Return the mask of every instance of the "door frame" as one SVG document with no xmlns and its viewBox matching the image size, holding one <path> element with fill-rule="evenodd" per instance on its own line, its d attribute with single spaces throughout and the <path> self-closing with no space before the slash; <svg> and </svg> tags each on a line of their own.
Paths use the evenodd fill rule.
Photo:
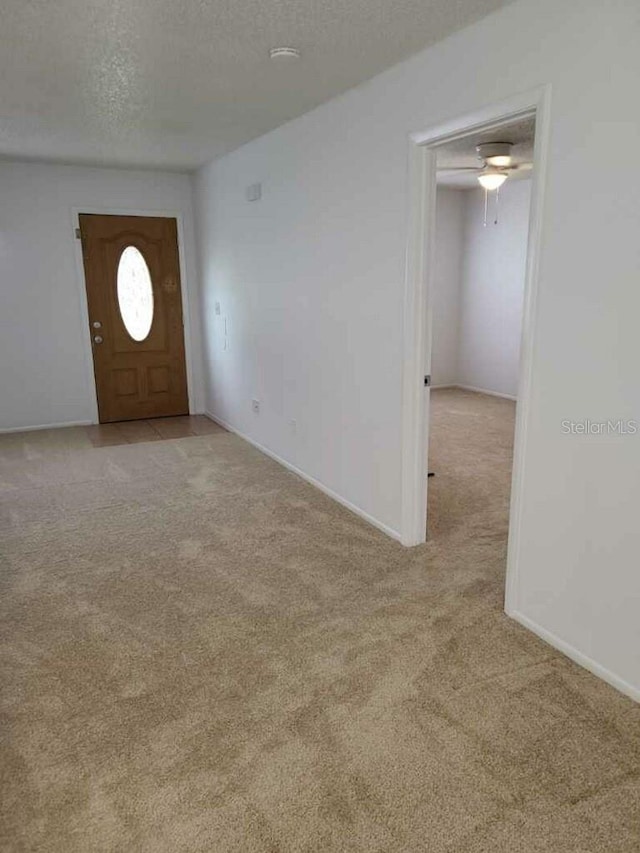
<svg viewBox="0 0 640 853">
<path fill-rule="evenodd" d="M 474 131 L 491 129 L 519 117 L 534 115 L 536 120 L 530 212 L 524 293 L 522 336 L 516 415 L 507 561 L 506 608 L 508 612 L 516 607 L 516 582 L 519 557 L 523 486 L 526 466 L 526 436 L 532 413 L 533 351 L 535 333 L 540 247 L 544 207 L 550 128 L 551 87 L 547 85 L 468 113 L 409 136 L 408 174 L 408 227 L 405 274 L 402 409 L 402 495 L 401 540 L 405 546 L 415 546 L 426 541 L 429 408 L 429 388 L 424 386 L 424 376 L 431 373 L 432 315 L 436 210 L 436 146 L 463 137 Z"/>
<path fill-rule="evenodd" d="M 79 225 L 79 214 L 87 214 L 139 217 L 171 218 L 176 220 L 177 226 L 179 266 L 182 304 L 184 346 L 187 380 L 187 393 L 189 414 L 197 414 L 194 405 L 195 391 L 193 361 L 191 314 L 187 281 L 183 213 L 179 211 L 103 207 L 91 205 L 84 205 L 71 207 L 72 234 L 81 319 L 84 324 L 83 345 L 85 378 L 88 397 L 92 407 L 92 424 L 99 424 L 97 392 L 95 379 L 85 275 L 81 240 L 77 239 L 75 235 Z"/>
</svg>

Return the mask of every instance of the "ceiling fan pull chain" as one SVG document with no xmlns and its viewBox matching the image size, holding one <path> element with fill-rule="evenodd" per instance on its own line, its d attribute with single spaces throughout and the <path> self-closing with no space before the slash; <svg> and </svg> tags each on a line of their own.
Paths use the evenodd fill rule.
<svg viewBox="0 0 640 853">
<path fill-rule="evenodd" d="M 499 200 L 500 189 L 499 187 L 496 189 L 495 204 L 495 216 L 494 225 L 498 225 Z"/>
<path fill-rule="evenodd" d="M 487 221 L 488 199 L 488 191 L 485 187 L 484 194 L 485 198 L 484 199 L 484 217 L 483 226 L 486 227 L 487 225 Z"/>
</svg>

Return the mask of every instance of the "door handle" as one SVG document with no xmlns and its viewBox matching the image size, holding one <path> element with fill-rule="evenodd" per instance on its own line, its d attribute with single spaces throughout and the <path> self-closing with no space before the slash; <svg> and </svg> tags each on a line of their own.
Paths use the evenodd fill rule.
<svg viewBox="0 0 640 853">
<path fill-rule="evenodd" d="M 100 344 L 104 341 L 103 340 L 102 336 L 98 335 L 95 335 L 93 339 L 96 344 Z"/>
</svg>

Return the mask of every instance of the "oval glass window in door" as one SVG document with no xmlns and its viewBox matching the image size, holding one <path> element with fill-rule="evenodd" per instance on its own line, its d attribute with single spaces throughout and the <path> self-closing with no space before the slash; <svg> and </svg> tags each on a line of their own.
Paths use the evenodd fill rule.
<svg viewBox="0 0 640 853">
<path fill-rule="evenodd" d="M 141 252 L 134 246 L 130 245 L 124 249 L 120 257 L 117 273 L 117 296 L 120 313 L 125 327 L 129 335 L 136 341 L 140 342 L 146 339 L 151 329 L 154 310 L 153 290 L 149 268 Z"/>
</svg>

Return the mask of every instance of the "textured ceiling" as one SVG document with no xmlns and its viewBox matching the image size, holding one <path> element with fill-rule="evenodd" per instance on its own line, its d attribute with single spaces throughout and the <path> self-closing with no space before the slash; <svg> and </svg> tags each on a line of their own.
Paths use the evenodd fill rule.
<svg viewBox="0 0 640 853">
<path fill-rule="evenodd" d="M 533 158 L 533 151 L 535 128 L 535 119 L 531 117 L 504 124 L 497 129 L 475 133 L 437 148 L 437 164 L 438 168 L 437 181 L 438 185 L 464 189 L 470 189 L 479 187 L 476 176 L 473 172 L 446 172 L 447 168 L 458 167 L 470 167 L 477 168 L 481 166 L 475 147 L 480 143 L 494 141 L 512 142 L 514 146 L 511 152 L 514 165 L 531 162 Z M 511 173 L 509 180 L 531 178 L 531 170 Z"/>
<path fill-rule="evenodd" d="M 120 165 L 157 166 L 188 169 L 224 153 L 298 115 L 505 4 L 507 0 L 175 0 L 3 0 L 0 33 L 0 156 Z M 303 59 L 293 64 L 276 64 L 268 58 L 268 48 L 282 44 L 300 47 Z"/>
</svg>

